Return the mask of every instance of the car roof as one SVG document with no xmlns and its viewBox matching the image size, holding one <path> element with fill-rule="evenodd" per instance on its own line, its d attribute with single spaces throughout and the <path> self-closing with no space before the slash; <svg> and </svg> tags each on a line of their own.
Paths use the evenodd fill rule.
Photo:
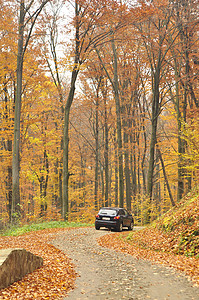
<svg viewBox="0 0 199 300">
<path fill-rule="evenodd" d="M 99 209 L 104 209 L 117 210 L 123 209 L 125 208 L 115 207 L 103 207 Z"/>
</svg>

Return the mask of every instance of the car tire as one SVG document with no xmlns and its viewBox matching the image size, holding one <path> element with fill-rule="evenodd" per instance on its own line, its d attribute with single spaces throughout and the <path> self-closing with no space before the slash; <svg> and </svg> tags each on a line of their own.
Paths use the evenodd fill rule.
<svg viewBox="0 0 199 300">
<path fill-rule="evenodd" d="M 98 230 L 100 229 L 100 226 L 95 225 L 95 229 Z"/>
<path fill-rule="evenodd" d="M 120 232 L 123 230 L 123 226 L 122 222 L 120 222 L 117 227 L 116 229 L 119 233 Z"/>
<path fill-rule="evenodd" d="M 130 225 L 128 228 L 129 231 L 132 231 L 134 226 L 134 223 L 132 221 Z"/>
</svg>

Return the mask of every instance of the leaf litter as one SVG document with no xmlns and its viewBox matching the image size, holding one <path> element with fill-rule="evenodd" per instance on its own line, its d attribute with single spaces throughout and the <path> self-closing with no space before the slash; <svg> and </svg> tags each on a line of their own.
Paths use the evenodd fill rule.
<svg viewBox="0 0 199 300">
<path fill-rule="evenodd" d="M 0 249 L 5 248 L 23 248 L 33 253 L 34 254 L 42 257 L 44 262 L 42 267 L 27 275 L 21 280 L 12 284 L 12 285 L 5 289 L 0 290 L 0 300 L 8 299 L 12 300 L 16 299 L 23 300 L 35 299 L 40 300 L 48 299 L 50 300 L 62 298 L 70 290 L 74 288 L 74 283 L 77 275 L 71 262 L 71 261 L 64 252 L 56 248 L 48 242 L 56 237 L 56 234 L 61 231 L 70 229 L 44 229 L 46 230 L 37 231 L 15 237 L 0 237 Z"/>
</svg>

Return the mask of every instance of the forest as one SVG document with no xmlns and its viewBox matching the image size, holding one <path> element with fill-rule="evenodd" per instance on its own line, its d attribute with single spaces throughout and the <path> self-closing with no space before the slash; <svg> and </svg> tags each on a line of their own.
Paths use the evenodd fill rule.
<svg viewBox="0 0 199 300">
<path fill-rule="evenodd" d="M 117 206 L 124 207 L 133 212 L 137 224 L 143 225 L 152 221 L 176 205 L 189 192 L 198 188 L 199 174 L 199 97 L 198 82 L 199 76 L 199 42 L 198 1 L 194 0 L 70 0 L 0 0 L 0 202 L 0 226 L 10 223 L 20 222 L 24 223 L 42 220 L 62 220 L 92 222 L 98 209 L 103 206 Z"/>
</svg>

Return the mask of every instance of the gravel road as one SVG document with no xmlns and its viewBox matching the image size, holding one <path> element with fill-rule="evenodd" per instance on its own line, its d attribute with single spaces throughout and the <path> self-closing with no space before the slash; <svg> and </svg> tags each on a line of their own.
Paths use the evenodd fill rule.
<svg viewBox="0 0 199 300">
<path fill-rule="evenodd" d="M 71 300 L 87 299 L 91 300 L 100 299 L 119 300 L 123 299 L 134 300 L 144 300 L 148 299 L 159 300 L 199 300 L 199 287 L 195 286 L 183 275 L 171 268 L 153 264 L 143 260 L 134 258 L 130 255 L 119 252 L 99 246 L 96 239 L 106 234 L 115 234 L 103 229 L 97 231 L 93 228 L 78 228 L 67 231 L 58 235 L 56 239 L 52 243 L 58 248 L 64 251 L 72 260 L 76 268 L 78 275 L 76 282 L 76 288 L 70 292 L 64 300 Z"/>
</svg>

